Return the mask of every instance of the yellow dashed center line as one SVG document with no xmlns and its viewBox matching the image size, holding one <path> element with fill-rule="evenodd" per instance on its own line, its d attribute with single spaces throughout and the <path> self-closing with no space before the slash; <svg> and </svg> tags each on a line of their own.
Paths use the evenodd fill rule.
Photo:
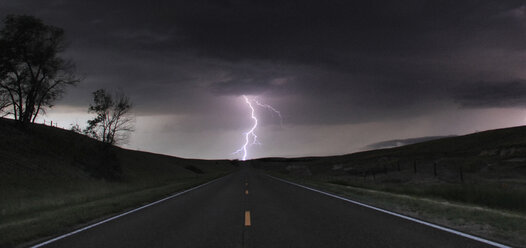
<svg viewBox="0 0 526 248">
<path fill-rule="evenodd" d="M 245 211 L 245 221 L 244 225 L 247 227 L 251 226 L 251 218 L 250 211 L 246 210 L 248 211 Z M 245 195 L 248 195 L 249 193 L 248 189 L 245 189 Z M 248 187 L 248 182 L 245 178 L 245 186 Z"/>
<path fill-rule="evenodd" d="M 250 211 L 245 211 L 245 226 L 251 226 L 251 218 Z"/>
</svg>

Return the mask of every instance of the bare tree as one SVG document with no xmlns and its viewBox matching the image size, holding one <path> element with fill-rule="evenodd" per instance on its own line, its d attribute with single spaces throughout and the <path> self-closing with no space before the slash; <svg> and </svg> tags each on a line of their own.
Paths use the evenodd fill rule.
<svg viewBox="0 0 526 248">
<path fill-rule="evenodd" d="M 84 132 L 84 133 L 105 143 L 110 144 L 114 144 L 121 143 L 127 140 L 130 132 L 134 131 L 133 118 L 131 114 L 132 104 L 129 98 L 121 92 L 115 94 L 111 94 L 102 89 L 93 92 L 93 102 L 89 108 L 89 113 L 95 113 L 96 115 L 95 119 L 88 120 L 88 125 Z"/>
<path fill-rule="evenodd" d="M 12 111 L 6 112 L 23 124 L 34 122 L 39 114 L 52 107 L 55 100 L 61 97 L 66 87 L 75 84 L 79 81 L 73 74 L 74 65 L 69 61 L 61 58 L 57 55 L 65 49 L 64 31 L 59 28 L 44 24 L 41 20 L 31 16 L 17 15 L 10 15 L 5 18 L 3 27 L 0 31 L 0 93 L 3 99 L 8 99 L 8 104 Z"/>
</svg>

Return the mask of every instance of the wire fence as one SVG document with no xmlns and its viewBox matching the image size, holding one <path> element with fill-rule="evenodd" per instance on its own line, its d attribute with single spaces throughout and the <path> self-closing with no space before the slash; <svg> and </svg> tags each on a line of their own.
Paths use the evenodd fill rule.
<svg viewBox="0 0 526 248">
<path fill-rule="evenodd" d="M 37 121 L 35 121 L 35 123 L 45 125 L 47 126 L 54 127 L 63 129 L 67 130 L 65 129 L 71 129 L 60 125 L 59 124 L 57 121 L 49 120 L 45 120 L 44 118 L 41 122 Z"/>
</svg>

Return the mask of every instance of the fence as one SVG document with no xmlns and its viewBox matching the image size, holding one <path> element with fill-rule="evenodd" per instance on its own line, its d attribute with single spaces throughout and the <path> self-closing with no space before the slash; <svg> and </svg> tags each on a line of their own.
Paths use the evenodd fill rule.
<svg viewBox="0 0 526 248">
<path fill-rule="evenodd" d="M 374 181 L 380 180 L 393 179 L 402 175 L 406 178 L 433 178 L 442 181 L 457 182 L 464 183 L 465 179 L 465 172 L 461 164 L 451 164 L 447 162 L 443 163 L 437 162 L 438 161 L 420 160 L 414 160 L 385 162 L 386 163 L 378 163 L 374 166 L 366 169 L 358 169 L 351 171 L 347 171 L 350 176 L 362 177 L 365 182 L 369 180 Z"/>
<path fill-rule="evenodd" d="M 43 120 L 41 121 L 43 122 L 39 122 L 35 121 L 35 123 L 40 124 L 42 124 L 48 126 L 64 129 L 68 129 L 66 128 L 58 125 L 58 122 L 51 120 L 46 121 L 45 119 Z"/>
</svg>

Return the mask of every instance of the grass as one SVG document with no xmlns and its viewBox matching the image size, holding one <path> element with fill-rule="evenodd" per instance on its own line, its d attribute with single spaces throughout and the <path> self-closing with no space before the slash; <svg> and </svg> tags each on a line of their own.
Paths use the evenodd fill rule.
<svg viewBox="0 0 526 248">
<path fill-rule="evenodd" d="M 506 210 L 522 212 L 526 214 L 526 188 L 513 188 L 505 186 L 505 184 L 451 184 L 433 184 L 429 185 L 423 184 L 417 186 L 409 184 L 372 184 L 368 185 L 362 183 L 343 180 L 330 180 L 326 182 L 339 185 L 370 189 L 399 194 L 409 195 L 421 197 L 430 197 L 450 201 L 470 204 L 492 208 Z"/>
<path fill-rule="evenodd" d="M 459 202 L 447 201 L 440 198 L 426 197 L 419 195 L 412 195 L 388 192 L 346 185 L 343 185 L 339 182 L 327 182 L 289 176 L 278 173 L 272 173 L 273 175 L 339 195 L 374 206 L 389 210 L 406 215 L 482 237 L 499 242 L 517 247 L 526 247 L 526 214 L 521 212 L 509 211 L 498 209 L 483 207 L 476 205 Z"/>
<path fill-rule="evenodd" d="M 0 119 L 0 210 L 0 247 L 26 246 L 34 241 L 69 231 L 92 222 L 151 202 L 185 189 L 198 185 L 237 170 L 229 160 L 191 160 L 144 152 L 134 151 L 113 147 L 107 147 L 99 142 L 70 131 L 39 125 L 33 125 L 24 129 L 18 128 L 12 120 Z"/>
<path fill-rule="evenodd" d="M 515 127 L 441 139 L 397 148 L 371 151 L 339 156 L 285 159 L 281 158 L 269 158 L 251 161 L 252 165 L 274 174 L 373 205 L 498 241 L 518 246 L 526 246 L 526 135 L 526 127 Z M 39 125 L 32 125 L 24 129 L 19 128 L 10 120 L 0 119 L 0 216 L 0 247 L 12 247 L 61 233 L 97 220 L 155 200 L 231 172 L 236 169 L 235 162 L 224 160 L 192 160 L 105 146 L 98 142 L 70 131 Z"/>
<path fill-rule="evenodd" d="M 492 239 L 517 246 L 526 248 L 526 126 L 485 131 L 462 136 L 450 137 L 394 148 L 368 151 L 330 157 L 284 158 L 265 158 L 251 162 L 254 166 L 270 173 L 377 206 Z"/>
<path fill-rule="evenodd" d="M 162 198 L 176 192 L 201 184 L 216 177 L 206 177 L 183 180 L 180 182 L 143 189 L 129 188 L 123 185 L 116 185 L 112 186 L 108 185 L 102 186 L 94 192 L 85 193 L 81 192 L 76 192 L 75 196 L 63 198 L 58 196 L 50 198 L 30 199 L 36 207 L 26 208 L 22 211 L 13 212 L 7 215 L 0 224 L 1 242 L 2 246 L 11 246 L 35 239 L 37 237 L 44 237 L 65 232 L 76 226 L 113 215 L 124 211 Z M 112 188 L 116 186 L 115 190 Z"/>
</svg>

